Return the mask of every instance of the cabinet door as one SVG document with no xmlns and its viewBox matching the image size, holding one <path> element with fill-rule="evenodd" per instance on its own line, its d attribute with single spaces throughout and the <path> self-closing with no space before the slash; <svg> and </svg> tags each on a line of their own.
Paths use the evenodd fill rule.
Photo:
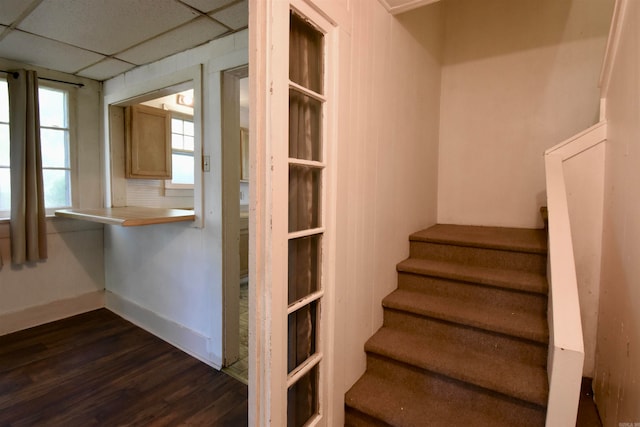
<svg viewBox="0 0 640 427">
<path fill-rule="evenodd" d="M 143 105 L 135 105 L 126 107 L 126 177 L 140 179 L 171 179 L 172 175 L 171 160 L 171 112 Z"/>
</svg>

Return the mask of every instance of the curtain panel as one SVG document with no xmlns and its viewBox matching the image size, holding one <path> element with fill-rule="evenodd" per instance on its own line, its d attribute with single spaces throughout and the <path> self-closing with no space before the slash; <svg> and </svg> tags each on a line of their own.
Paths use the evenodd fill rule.
<svg viewBox="0 0 640 427">
<path fill-rule="evenodd" d="M 21 264 L 47 259 L 47 244 L 41 152 L 39 118 L 38 79 L 35 71 L 21 70 L 9 74 L 7 78 L 9 97 L 10 131 L 10 154 L 11 200 L 10 230 L 12 264 Z"/>
</svg>

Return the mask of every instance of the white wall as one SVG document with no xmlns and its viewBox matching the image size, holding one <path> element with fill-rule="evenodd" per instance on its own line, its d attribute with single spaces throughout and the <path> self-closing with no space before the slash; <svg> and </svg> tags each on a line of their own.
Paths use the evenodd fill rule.
<svg viewBox="0 0 640 427">
<path fill-rule="evenodd" d="M 103 243 L 102 225 L 62 219 L 47 218 L 48 250 L 49 258 L 45 261 L 19 267 L 11 265 L 10 250 L 9 225 L 7 221 L 0 221 L 0 254 L 5 262 L 0 271 L 0 335 L 100 307 L 102 303 L 104 284 Z M 67 86 L 76 102 L 71 111 L 75 118 L 77 164 L 73 165 L 79 177 L 75 183 L 78 197 L 76 201 L 77 207 L 99 207 L 102 202 L 102 181 L 100 171 L 100 86 L 98 82 L 31 66 L 27 67 L 38 71 L 38 76 L 83 83 L 84 87 L 76 89 L 72 86 Z M 24 64 L 0 59 L 0 69 L 25 68 Z"/>
<path fill-rule="evenodd" d="M 497 0 L 476 1 L 468 0 L 450 0 L 444 3 L 446 10 L 446 36 L 442 82 L 438 202 L 438 222 L 443 223 L 531 227 L 542 226 L 538 208 L 545 204 L 544 166 L 542 156 L 544 150 L 597 122 L 599 101 L 598 80 L 613 2 L 598 0 L 551 0 L 529 1 Z"/>
<path fill-rule="evenodd" d="M 197 228 L 188 223 L 149 226 L 136 228 L 105 227 L 105 254 L 107 306 L 122 315 L 215 367 L 220 367 L 222 362 L 223 313 L 222 252 L 222 212 L 221 199 L 222 177 L 222 161 L 220 119 L 220 71 L 248 63 L 247 30 L 136 69 L 105 82 L 105 97 L 109 98 L 118 93 L 127 92 L 150 81 L 203 63 L 203 155 L 211 155 L 211 172 L 203 174 L 203 228 Z"/>
<path fill-rule="evenodd" d="M 617 427 L 623 423 L 640 423 L 640 261 L 640 208 L 638 186 L 640 179 L 640 56 L 640 2 L 632 0 L 628 2 L 627 14 L 624 24 L 621 43 L 617 54 L 607 99 L 608 138 L 606 156 L 606 166 L 602 274 L 596 363 L 595 394 L 600 414 L 606 427 Z"/>
<path fill-rule="evenodd" d="M 349 60 L 341 56 L 341 64 L 348 72 L 341 74 L 340 133 L 338 145 L 337 243 L 336 248 L 335 319 L 334 390 L 334 408 L 343 408 L 344 394 L 365 370 L 364 342 L 382 325 L 382 299 L 397 287 L 396 264 L 409 255 L 409 234 L 434 224 L 436 220 L 438 137 L 441 54 L 443 31 L 442 6 L 436 4 L 404 16 L 392 17 L 378 2 L 359 0 L 352 2 L 352 30 L 349 47 L 347 35 L 341 35 L 341 43 L 345 43 Z M 330 425 L 343 425 L 343 419 L 337 418 Z M 344 416 L 341 409 L 337 415 Z"/>
<path fill-rule="evenodd" d="M 563 166 L 566 186 L 577 280 L 581 315 L 585 358 L 583 368 L 583 376 L 594 378 L 594 373 L 600 288 L 604 185 L 605 144 L 601 143 L 578 155 L 563 162 Z"/>
</svg>

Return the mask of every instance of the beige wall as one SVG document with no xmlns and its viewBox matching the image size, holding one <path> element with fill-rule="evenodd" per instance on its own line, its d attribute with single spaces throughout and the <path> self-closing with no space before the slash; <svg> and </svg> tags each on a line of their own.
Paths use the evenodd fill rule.
<svg viewBox="0 0 640 427">
<path fill-rule="evenodd" d="M 47 219 L 48 260 L 19 267 L 12 266 L 10 262 L 9 224 L 0 224 L 0 251 L 3 255 L 4 265 L 0 271 L 0 335 L 73 315 L 103 306 L 102 299 L 104 287 L 103 244 L 103 230 L 101 225 L 69 220 Z"/>
<path fill-rule="evenodd" d="M 10 258 L 9 223 L 0 220 L 0 252 L 5 264 L 0 270 L 0 334 L 46 322 L 90 309 L 100 305 L 104 286 L 103 239 L 102 225 L 53 218 L 47 220 L 49 258 L 43 262 L 19 267 L 11 266 Z M 76 151 L 78 160 L 75 166 L 78 176 L 76 184 L 78 197 L 77 204 L 80 208 L 102 206 L 102 182 L 100 174 L 100 83 L 48 70 L 35 68 L 41 77 L 83 82 L 86 86 L 78 89 L 68 86 L 77 103 L 74 109 L 77 139 Z M 25 65 L 0 59 L 0 69 L 21 68 Z"/>
<path fill-rule="evenodd" d="M 367 0 L 352 1 L 351 64 L 344 64 L 351 71 L 346 80 L 340 80 L 341 97 L 346 100 L 340 104 L 341 132 L 338 145 L 339 170 L 338 175 L 335 305 L 335 408 L 343 408 L 344 393 L 365 370 L 364 342 L 382 325 L 382 299 L 398 286 L 395 265 L 409 254 L 408 235 L 436 222 L 438 124 L 439 118 L 440 65 L 443 30 L 442 7 L 438 4 L 398 18 L 389 15 L 378 2 Z M 330 425 L 342 425 L 342 420 L 338 418 Z"/>
<path fill-rule="evenodd" d="M 640 177 L 640 2 L 632 0 L 627 2 L 628 8 L 622 39 L 614 66 L 607 102 L 608 137 L 605 168 L 605 193 L 602 274 L 596 362 L 595 394 L 599 411 L 605 426 L 617 427 L 622 423 L 640 423 L 640 261 L 640 199 L 637 187 Z"/>
<path fill-rule="evenodd" d="M 450 0 L 444 3 L 446 8 L 446 36 L 442 82 L 438 202 L 438 222 L 446 223 L 533 227 L 541 225 L 538 210 L 545 202 L 544 166 L 542 155 L 546 149 L 597 122 L 599 101 L 598 80 L 613 2 L 598 0 L 551 0 L 529 1 L 499 0 Z"/>
</svg>

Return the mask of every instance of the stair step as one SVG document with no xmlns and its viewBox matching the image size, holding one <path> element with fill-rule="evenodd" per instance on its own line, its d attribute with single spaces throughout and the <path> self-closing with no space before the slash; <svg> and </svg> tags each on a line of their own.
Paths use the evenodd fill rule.
<svg viewBox="0 0 640 427">
<path fill-rule="evenodd" d="M 518 291 L 473 283 L 463 282 L 418 274 L 398 272 L 398 289 L 422 293 L 426 295 L 448 297 L 459 299 L 472 299 L 479 306 L 501 307 L 507 310 L 525 312 L 546 315 L 548 297 L 542 294 Z"/>
<path fill-rule="evenodd" d="M 370 338 L 365 345 L 365 350 L 391 359 L 483 388 L 544 407 L 547 403 L 548 393 L 547 374 L 544 368 L 496 358 L 471 348 L 462 348 L 455 343 L 435 337 L 401 331 L 383 326 L 379 331 Z"/>
<path fill-rule="evenodd" d="M 397 264 L 398 288 L 383 299 L 384 325 L 365 344 L 367 371 L 345 395 L 345 426 L 443 426 L 462 425 L 485 426 L 541 426 L 545 424 L 548 395 L 547 358 L 549 335 L 547 323 L 547 231 L 539 230 L 440 224 L 410 235 L 410 258 Z"/>
<path fill-rule="evenodd" d="M 548 285 L 545 275 L 523 271 L 502 269 L 471 265 L 466 265 L 458 263 L 425 259 L 409 258 L 399 263 L 397 267 L 398 272 L 412 273 L 443 278 L 453 280 L 480 284 L 547 295 Z"/>
<path fill-rule="evenodd" d="M 547 364 L 548 344 L 536 342 L 486 330 L 434 318 L 392 309 L 384 308 L 384 322 L 383 326 L 410 333 L 418 331 L 422 334 L 454 342 L 461 348 L 474 348 L 497 359 L 511 360 L 530 365 L 545 368 Z"/>
<path fill-rule="evenodd" d="M 511 251 L 474 247 L 419 241 L 410 241 L 410 258 L 418 258 L 449 262 L 454 262 L 466 265 L 470 265 L 526 271 L 539 274 L 545 274 L 547 266 L 546 258 L 546 254 Z"/>
<path fill-rule="evenodd" d="M 545 344 L 548 344 L 548 330 L 546 317 L 524 312 L 513 312 L 499 307 L 481 306 L 474 304 L 473 300 L 456 299 L 448 297 L 429 296 L 421 293 L 398 289 L 383 299 L 383 307 L 448 321 L 472 327 L 509 335 Z"/>
<path fill-rule="evenodd" d="M 544 426 L 544 411 L 536 407 L 513 403 L 487 393 L 479 393 L 438 376 L 420 378 L 410 369 L 406 369 L 404 375 L 394 378 L 377 374 L 375 367 L 359 379 L 345 395 L 346 411 L 345 426 L 388 425 L 399 427 L 414 427 L 427 425 L 431 427 L 448 427 L 460 425 L 466 425 L 478 427 L 523 426 Z M 357 413 L 364 414 L 364 417 L 359 417 Z"/>
<path fill-rule="evenodd" d="M 442 224 L 438 224 L 427 229 L 411 234 L 410 240 L 483 248 L 488 248 L 511 251 L 543 254 L 547 254 L 547 235 L 545 229 L 530 229 L 476 226 Z"/>
</svg>

